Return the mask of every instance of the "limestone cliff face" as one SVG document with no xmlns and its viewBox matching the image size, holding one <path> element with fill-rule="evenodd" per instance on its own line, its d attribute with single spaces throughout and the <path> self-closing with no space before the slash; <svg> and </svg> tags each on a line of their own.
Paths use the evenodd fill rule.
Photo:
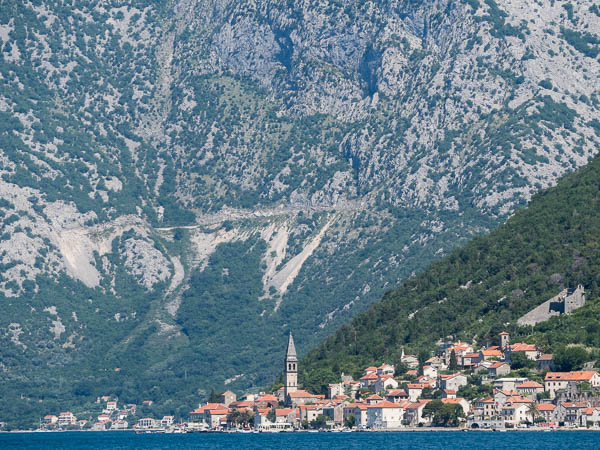
<svg viewBox="0 0 600 450">
<path fill-rule="evenodd" d="M 600 135 L 600 12 L 592 0 L 574 2 L 509 0 L 343 1 L 251 1 L 79 2 L 75 8 L 50 0 L 30 3 L 8 2 L 0 15 L 0 199 L 0 291 L 12 308 L 0 324 L 0 334 L 13 348 L 27 348 L 41 363 L 83 360 L 105 329 L 117 330 L 103 343 L 119 354 L 134 344 L 156 348 L 156 374 L 163 370 L 159 355 L 176 362 L 181 349 L 195 348 L 219 330 L 235 327 L 230 315 L 217 324 L 210 317 L 208 282 L 227 286 L 236 268 L 219 265 L 230 247 L 257 266 L 252 279 L 257 283 L 244 312 L 264 334 L 269 349 L 292 324 L 302 350 L 365 308 L 392 287 L 471 236 L 499 224 L 538 189 L 552 184 L 562 174 L 584 164 L 597 152 Z M 217 377 L 244 387 L 263 382 L 277 370 L 266 356 L 247 363 L 243 373 L 227 358 L 203 369 L 198 382 Z M 180 316 L 193 305 L 196 316 L 208 318 L 202 327 Z M 239 293 L 224 301 L 223 308 L 235 308 Z M 222 267 L 221 277 L 207 278 L 210 267 Z M 36 345 L 53 350 L 38 352 Z M 145 336 L 148 344 L 135 344 Z"/>
</svg>

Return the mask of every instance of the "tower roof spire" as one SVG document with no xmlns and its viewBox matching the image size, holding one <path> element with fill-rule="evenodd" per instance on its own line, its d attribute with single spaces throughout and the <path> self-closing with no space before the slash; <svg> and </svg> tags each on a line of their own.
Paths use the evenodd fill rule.
<svg viewBox="0 0 600 450">
<path fill-rule="evenodd" d="M 296 351 L 292 334 L 291 330 L 289 333 L 288 348 L 287 346 L 286 360 L 294 359 L 295 360 L 297 359 L 297 355 Z"/>
</svg>

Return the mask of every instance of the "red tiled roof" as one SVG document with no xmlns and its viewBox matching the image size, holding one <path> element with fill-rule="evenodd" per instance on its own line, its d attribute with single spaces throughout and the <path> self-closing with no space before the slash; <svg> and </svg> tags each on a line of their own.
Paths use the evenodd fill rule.
<svg viewBox="0 0 600 450">
<path fill-rule="evenodd" d="M 297 390 L 297 391 L 289 393 L 288 395 L 292 398 L 318 398 L 319 396 L 312 394 L 305 390 Z"/>
<path fill-rule="evenodd" d="M 592 371 L 574 371 L 572 372 L 549 372 L 546 374 L 545 381 L 588 381 L 598 372 Z"/>
<path fill-rule="evenodd" d="M 517 389 L 532 388 L 543 388 L 543 385 L 534 381 L 527 381 L 517 386 Z"/>
<path fill-rule="evenodd" d="M 553 359 L 553 355 L 551 354 L 543 354 L 536 360 L 541 361 L 552 361 Z"/>
<path fill-rule="evenodd" d="M 241 401 L 232 402 L 229 407 L 238 408 L 245 408 L 254 406 L 254 402 L 246 400 Z"/>
<path fill-rule="evenodd" d="M 499 350 L 495 349 L 486 349 L 481 351 L 481 353 L 484 355 L 482 356 L 496 357 L 500 357 L 504 354 Z"/>
<path fill-rule="evenodd" d="M 417 409 L 423 406 L 424 406 L 432 400 L 424 400 L 424 399 L 414 403 L 410 403 L 405 406 L 405 409 Z"/>
<path fill-rule="evenodd" d="M 587 403 L 585 402 L 562 402 L 562 405 L 566 408 L 573 408 L 582 409 L 587 408 Z"/>
<path fill-rule="evenodd" d="M 389 390 L 386 394 L 386 396 L 387 396 L 406 397 L 408 394 L 402 389 L 391 389 L 393 390 Z"/>
<path fill-rule="evenodd" d="M 399 404 L 387 401 L 383 401 L 372 405 L 368 405 L 367 408 L 402 408 Z"/>
<path fill-rule="evenodd" d="M 515 343 L 510 346 L 511 350 L 515 352 L 524 351 L 536 351 L 536 348 L 534 344 L 520 343 Z"/>
<path fill-rule="evenodd" d="M 508 398 L 507 397 L 506 403 L 532 403 L 533 401 L 526 397 L 520 396 L 521 395 L 517 396 L 512 396 Z"/>
<path fill-rule="evenodd" d="M 357 408 L 361 410 L 366 410 L 368 405 L 361 403 L 353 403 L 345 406 L 344 409 L 352 409 Z"/>
<path fill-rule="evenodd" d="M 549 403 L 540 403 L 539 405 L 538 403 L 537 409 L 540 411 L 552 411 L 557 407 L 553 404 Z"/>
<path fill-rule="evenodd" d="M 366 375 L 360 378 L 360 380 L 378 379 L 376 378 L 378 378 L 376 374 L 372 373 L 367 375 Z"/>
<path fill-rule="evenodd" d="M 461 398 L 442 398 L 441 401 L 446 404 L 458 404 L 465 399 Z"/>
<path fill-rule="evenodd" d="M 496 362 L 489 367 L 490 369 L 494 369 L 498 368 L 503 365 L 508 363 L 504 362 L 500 361 L 501 362 Z"/>
</svg>

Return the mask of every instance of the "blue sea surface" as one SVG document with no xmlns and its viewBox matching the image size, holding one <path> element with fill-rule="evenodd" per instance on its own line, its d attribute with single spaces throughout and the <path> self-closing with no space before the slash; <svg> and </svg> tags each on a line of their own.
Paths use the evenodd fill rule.
<svg viewBox="0 0 600 450">
<path fill-rule="evenodd" d="M 304 449 L 308 450 L 361 449 L 464 449 L 472 450 L 485 449 L 538 449 L 542 450 L 567 449 L 600 449 L 600 432 L 577 431 L 573 432 L 413 432 L 387 433 L 324 433 L 232 434 L 218 433 L 137 435 L 131 432 L 75 432 L 53 433 L 12 433 L 0 434 L 0 449 L 197 449 Z"/>
</svg>

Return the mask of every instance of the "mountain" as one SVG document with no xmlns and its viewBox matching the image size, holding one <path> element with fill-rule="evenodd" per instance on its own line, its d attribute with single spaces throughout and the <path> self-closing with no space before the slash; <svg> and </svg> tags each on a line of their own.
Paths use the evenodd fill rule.
<svg viewBox="0 0 600 450">
<path fill-rule="evenodd" d="M 265 385 L 277 375 L 287 332 L 292 327 L 301 354 L 362 312 L 387 291 L 473 237 L 497 227 L 537 191 L 590 160 L 597 153 L 600 130 L 599 10 L 593 1 L 567 2 L 540 0 L 533 9 L 525 0 L 497 3 L 492 0 L 312 1 L 101 1 L 4 1 L 0 10 L 0 302 L 4 313 L 0 319 L 0 396 L 16 409 L 0 413 L 0 421 L 37 416 L 52 404 L 69 407 L 108 392 L 136 402 L 149 398 L 176 414 L 171 398 L 177 395 L 183 410 L 206 396 L 211 388 L 240 390 Z"/>
<path fill-rule="evenodd" d="M 503 225 L 486 236 L 478 237 L 432 265 L 419 275 L 408 280 L 309 353 L 299 365 L 305 385 L 321 391 L 325 382 L 339 378 L 339 372 L 360 373 L 365 366 L 386 360 L 399 363 L 402 347 L 416 352 L 431 351 L 438 339 L 452 338 L 480 344 L 497 342 L 499 331 L 509 331 L 515 343 L 525 339 L 549 353 L 571 343 L 582 344 L 589 348 L 594 358 L 600 357 L 600 158 L 596 157 L 590 164 L 560 180 L 557 186 L 536 194 L 526 208 L 518 211 Z M 585 289 L 585 305 L 571 314 L 554 316 L 535 325 L 519 325 L 518 318 L 567 288 L 574 288 L 580 285 Z"/>
</svg>

